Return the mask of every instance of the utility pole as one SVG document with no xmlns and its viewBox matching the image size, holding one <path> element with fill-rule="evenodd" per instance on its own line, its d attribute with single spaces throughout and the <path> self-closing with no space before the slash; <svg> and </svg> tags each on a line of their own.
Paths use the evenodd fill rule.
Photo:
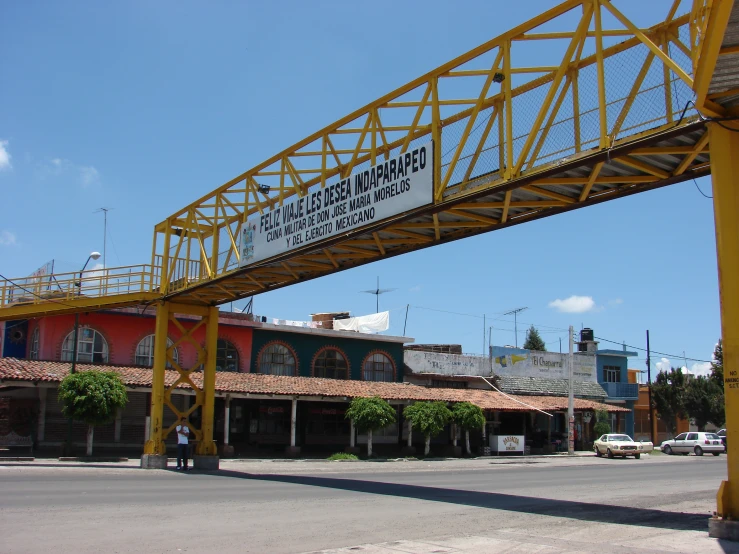
<svg viewBox="0 0 739 554">
<path fill-rule="evenodd" d="M 521 307 L 523 308 L 518 308 L 505 313 L 502 315 L 509 315 L 513 314 L 514 316 L 514 321 L 515 345 L 517 349 L 517 313 L 521 312 L 529 308 L 525 307 Z"/>
<path fill-rule="evenodd" d="M 482 354 L 484 357 L 486 342 L 486 335 L 485 331 L 487 326 L 486 323 L 486 316 L 487 315 L 483 314 L 483 345 Z"/>
<path fill-rule="evenodd" d="M 492 335 L 492 330 L 493 326 L 490 326 L 489 329 L 488 346 L 491 374 L 492 376 L 493 368 L 493 356 Z"/>
<path fill-rule="evenodd" d="M 107 268 L 106 261 L 107 239 L 107 213 L 112 208 L 102 207 L 97 210 L 93 213 L 97 213 L 104 212 L 104 233 L 103 258 L 103 268 Z"/>
<path fill-rule="evenodd" d="M 647 367 L 647 374 L 649 414 L 650 434 L 651 441 L 654 445 L 656 436 L 656 423 L 652 399 L 652 390 L 650 344 L 649 330 L 646 331 L 647 353 L 646 365 Z"/>
<path fill-rule="evenodd" d="M 574 389 L 573 378 L 574 370 L 573 339 L 574 328 L 570 325 L 569 330 L 569 344 L 568 367 L 569 380 L 568 403 L 568 454 L 573 455 L 575 446 L 574 435 L 575 420 L 574 415 Z"/>
</svg>

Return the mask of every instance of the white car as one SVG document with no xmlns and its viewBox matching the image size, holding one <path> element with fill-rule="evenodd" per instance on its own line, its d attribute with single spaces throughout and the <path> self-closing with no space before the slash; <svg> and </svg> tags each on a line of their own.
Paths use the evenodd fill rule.
<svg viewBox="0 0 739 554">
<path fill-rule="evenodd" d="M 717 456 L 726 450 L 720 436 L 714 433 L 702 432 L 689 432 L 680 434 L 674 438 L 662 442 L 661 449 L 665 454 L 679 454 L 687 455 L 692 452 L 701 457 L 705 451 Z"/>
<path fill-rule="evenodd" d="M 610 458 L 617 456 L 625 457 L 633 455 L 635 459 L 639 459 L 641 454 L 652 451 L 654 445 L 650 442 L 635 442 L 628 435 L 622 434 L 604 434 L 594 442 L 594 451 L 597 457 L 605 455 Z"/>
</svg>

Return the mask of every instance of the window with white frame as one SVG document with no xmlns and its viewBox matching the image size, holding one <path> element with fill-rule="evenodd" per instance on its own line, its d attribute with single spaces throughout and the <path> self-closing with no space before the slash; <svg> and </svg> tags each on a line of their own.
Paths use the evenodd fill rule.
<svg viewBox="0 0 739 554">
<path fill-rule="evenodd" d="M 153 367 L 155 335 L 151 334 L 142 339 L 137 346 L 135 354 L 135 366 Z M 172 356 L 176 364 L 179 362 L 177 349 L 173 349 Z M 167 341 L 167 347 L 169 348 L 173 345 L 173 341 L 168 338 Z M 167 360 L 166 368 L 171 368 L 172 364 Z"/>
<path fill-rule="evenodd" d="M 77 361 L 85 363 L 108 363 L 108 345 L 106 340 L 100 333 L 93 329 L 88 327 L 83 327 L 78 330 L 77 351 Z M 72 361 L 74 354 L 74 338 L 75 332 L 73 331 L 68 334 L 63 343 L 62 348 L 62 361 Z"/>
<path fill-rule="evenodd" d="M 621 368 L 618 366 L 611 366 L 605 365 L 604 367 L 603 365 L 604 382 L 609 383 L 621 383 Z"/>
<path fill-rule="evenodd" d="M 265 374 L 288 376 L 294 376 L 296 368 L 296 360 L 294 355 L 288 347 L 279 343 L 273 343 L 264 348 L 260 356 L 259 363 L 259 372 Z"/>
<path fill-rule="evenodd" d="M 39 360 L 39 349 L 40 335 L 40 331 L 38 327 L 36 327 L 33 332 L 31 336 L 29 351 L 29 359 L 34 360 Z"/>
</svg>

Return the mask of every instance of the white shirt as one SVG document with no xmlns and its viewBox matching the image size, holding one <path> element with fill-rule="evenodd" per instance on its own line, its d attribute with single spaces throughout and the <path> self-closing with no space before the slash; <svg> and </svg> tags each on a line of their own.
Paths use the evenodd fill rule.
<svg viewBox="0 0 739 554">
<path fill-rule="evenodd" d="M 178 440 L 178 444 L 188 444 L 189 436 L 189 428 L 185 425 L 178 425 L 176 428 Z M 182 430 L 182 433 L 179 432 Z"/>
</svg>

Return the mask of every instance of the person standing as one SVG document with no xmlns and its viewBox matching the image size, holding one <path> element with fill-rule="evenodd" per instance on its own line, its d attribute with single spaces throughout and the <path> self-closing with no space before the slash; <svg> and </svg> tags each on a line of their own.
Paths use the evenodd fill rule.
<svg viewBox="0 0 739 554">
<path fill-rule="evenodd" d="M 176 428 L 178 441 L 177 448 L 177 470 L 183 469 L 184 471 L 188 470 L 188 457 L 189 437 L 190 431 L 187 425 L 187 420 L 184 416 L 180 418 L 180 423 Z"/>
</svg>

